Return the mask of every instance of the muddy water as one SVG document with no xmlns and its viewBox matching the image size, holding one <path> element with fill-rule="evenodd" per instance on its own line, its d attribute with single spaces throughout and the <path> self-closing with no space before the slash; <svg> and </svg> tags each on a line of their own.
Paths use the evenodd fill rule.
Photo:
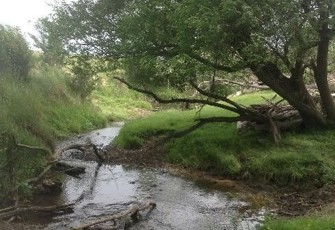
<svg viewBox="0 0 335 230">
<path fill-rule="evenodd" d="M 239 211 L 246 203 L 232 196 L 229 192 L 215 190 L 198 185 L 193 182 L 171 175 L 163 170 L 135 169 L 119 165 L 104 164 L 100 165 L 92 161 L 84 161 L 80 152 L 70 151 L 62 155 L 62 160 L 70 164 L 86 167 L 86 173 L 79 178 L 66 177 L 62 193 L 57 199 L 57 204 L 75 203 L 74 213 L 55 217 L 45 229 L 69 229 L 111 214 L 127 209 L 131 203 L 138 203 L 151 197 L 158 205 L 145 219 L 130 227 L 130 229 L 180 230 L 229 229 L 256 229 L 265 216 L 262 212 L 249 217 Z M 119 132 L 122 124 L 116 124 L 112 127 L 95 131 L 67 141 L 70 142 L 82 142 L 89 138 L 102 148 L 108 145 Z"/>
</svg>

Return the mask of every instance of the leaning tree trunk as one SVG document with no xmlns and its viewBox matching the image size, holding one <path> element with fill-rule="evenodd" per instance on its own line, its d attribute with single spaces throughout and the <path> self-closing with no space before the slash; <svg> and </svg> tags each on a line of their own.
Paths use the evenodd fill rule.
<svg viewBox="0 0 335 230">
<path fill-rule="evenodd" d="M 282 73 L 276 65 L 272 63 L 266 63 L 260 67 L 256 65 L 250 65 L 250 67 L 258 78 L 284 99 L 288 101 L 288 103 L 298 110 L 299 113 L 304 122 L 304 126 L 311 128 L 323 128 L 327 126 L 327 122 L 322 114 L 317 108 L 315 104 L 305 86 L 303 82 L 292 78 L 288 78 L 282 74 Z"/>
<path fill-rule="evenodd" d="M 329 18 L 328 11 L 320 8 L 320 14 L 321 28 L 319 34 L 320 40 L 318 45 L 317 54 L 316 66 L 314 66 L 314 76 L 317 87 L 320 94 L 321 101 L 322 107 L 324 111 L 328 121 L 333 124 L 335 124 L 335 105 L 331 93 L 327 77 L 328 75 L 328 56 L 330 40 L 330 32 L 328 18 Z"/>
</svg>

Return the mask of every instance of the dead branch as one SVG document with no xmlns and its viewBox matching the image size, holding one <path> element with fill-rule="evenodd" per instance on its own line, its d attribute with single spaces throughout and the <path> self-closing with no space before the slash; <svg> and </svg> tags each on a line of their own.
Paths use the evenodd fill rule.
<svg viewBox="0 0 335 230">
<path fill-rule="evenodd" d="M 17 143 L 16 142 L 16 146 L 22 148 L 32 150 L 37 150 L 45 152 L 49 154 L 50 155 L 52 154 L 50 150 L 46 148 L 38 146 L 33 146 Z"/>
<path fill-rule="evenodd" d="M 85 167 L 75 166 L 73 166 L 64 162 L 55 162 L 55 165 L 54 163 L 53 168 L 54 170 L 62 172 L 70 176 L 74 177 L 78 177 L 78 175 L 85 173 Z"/>
<path fill-rule="evenodd" d="M 33 178 L 26 180 L 26 183 L 29 184 L 36 184 L 41 181 L 46 174 L 51 170 L 56 163 L 58 164 L 61 163 L 57 161 L 53 161 L 53 162 L 47 165 L 41 173 L 37 176 Z M 82 151 L 82 148 L 87 145 L 80 144 L 73 144 L 66 146 L 54 152 L 54 158 L 58 158 L 60 155 L 62 153 L 67 150 L 72 149 L 77 149 Z M 17 145 L 25 148 L 43 150 L 44 148 L 42 147 L 30 146 L 19 144 Z M 65 173 L 67 173 L 71 174 L 71 172 L 66 172 L 68 171 L 64 170 Z M 16 189 L 17 189 L 21 186 L 17 184 Z"/>
<path fill-rule="evenodd" d="M 281 137 L 280 131 L 277 125 L 274 121 L 271 115 L 272 110 L 269 110 L 267 114 L 268 116 L 270 126 L 270 130 L 273 136 L 273 138 L 276 144 L 280 143 Z"/>
<path fill-rule="evenodd" d="M 75 204 L 66 204 L 68 205 L 63 205 L 57 206 L 59 205 L 42 207 L 40 206 L 30 206 L 26 207 L 24 206 L 12 207 L 8 208 L 8 211 L 1 211 L 0 214 L 0 219 L 5 219 L 9 218 L 13 216 L 21 215 L 25 213 L 29 213 L 29 214 L 33 213 L 42 212 L 56 213 L 61 212 L 69 212 L 73 210 L 73 205 Z"/>
<path fill-rule="evenodd" d="M 126 217 L 135 218 L 136 215 L 137 217 L 138 212 L 147 209 L 149 209 L 149 211 L 155 208 L 156 207 L 156 203 L 150 200 L 151 201 L 146 202 L 146 204 L 140 207 L 139 205 L 132 205 L 131 207 L 124 211 L 120 213 L 115 214 L 109 217 L 107 217 L 94 221 L 90 223 L 84 224 L 78 227 L 72 228 L 74 230 L 81 230 L 86 229 L 91 226 L 110 221 L 113 221 L 115 225 L 116 222 L 115 221 Z"/>
<path fill-rule="evenodd" d="M 52 168 L 53 164 L 49 164 L 37 177 L 29 179 L 26 182 L 29 184 L 35 184 L 39 182 L 49 171 Z"/>
<path fill-rule="evenodd" d="M 204 125 L 208 123 L 228 122 L 230 123 L 235 122 L 246 119 L 246 117 L 238 116 L 240 117 L 218 117 L 202 118 L 198 118 L 194 120 L 198 123 L 186 129 L 181 131 L 175 132 L 162 139 L 159 143 L 160 144 L 172 139 L 179 138 L 180 138 L 196 130 Z"/>
<path fill-rule="evenodd" d="M 12 207 L 8 207 L 3 209 L 0 209 L 0 213 L 2 213 L 6 212 L 11 211 L 17 208 L 18 207 L 13 206 Z"/>
</svg>

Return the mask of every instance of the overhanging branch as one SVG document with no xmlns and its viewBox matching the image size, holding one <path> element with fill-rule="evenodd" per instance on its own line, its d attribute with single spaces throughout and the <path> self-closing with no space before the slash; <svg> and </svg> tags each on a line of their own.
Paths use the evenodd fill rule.
<svg viewBox="0 0 335 230">
<path fill-rule="evenodd" d="M 236 72 L 238 71 L 246 68 L 246 65 L 239 63 L 232 66 L 227 66 L 214 63 L 207 59 L 202 57 L 199 55 L 193 52 L 185 52 L 185 54 L 189 56 L 191 58 L 207 66 L 212 67 L 215 69 L 225 71 L 231 73 Z"/>
<path fill-rule="evenodd" d="M 123 83 L 128 86 L 128 88 L 144 94 L 150 96 L 156 100 L 157 102 L 165 104 L 178 103 L 182 103 L 199 104 L 203 104 L 225 109 L 238 114 L 241 114 L 242 112 L 241 110 L 234 107 L 228 105 L 201 99 L 180 98 L 163 99 L 156 94 L 151 91 L 143 89 L 138 88 L 132 85 L 123 79 L 118 77 L 113 78 Z"/>
<path fill-rule="evenodd" d="M 198 129 L 204 125 L 208 123 L 224 122 L 228 122 L 231 123 L 243 120 L 247 119 L 245 118 L 247 117 L 240 116 L 238 117 L 219 117 L 199 118 L 194 120 L 198 123 L 184 130 L 177 132 L 175 132 L 162 139 L 161 143 L 162 142 L 163 143 L 169 140 L 177 138 L 180 138 Z"/>
<path fill-rule="evenodd" d="M 199 88 L 194 82 L 190 82 L 191 86 L 195 88 L 199 93 L 205 96 L 213 98 L 217 100 L 219 100 L 227 103 L 233 106 L 240 112 L 237 113 L 242 114 L 254 114 L 253 111 L 250 110 L 245 108 L 241 105 L 231 100 L 224 96 L 222 96 L 205 91 Z"/>
</svg>

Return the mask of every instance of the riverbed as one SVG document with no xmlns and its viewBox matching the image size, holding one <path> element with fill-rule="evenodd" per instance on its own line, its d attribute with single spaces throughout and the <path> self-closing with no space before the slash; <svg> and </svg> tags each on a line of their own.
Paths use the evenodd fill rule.
<svg viewBox="0 0 335 230">
<path fill-rule="evenodd" d="M 143 217 L 139 222 L 129 226 L 129 229 L 181 230 L 228 229 L 248 230 L 258 228 L 264 219 L 264 209 L 252 214 L 248 212 L 241 212 L 248 204 L 231 191 L 217 190 L 171 174 L 165 169 L 140 169 L 118 164 L 100 164 L 96 161 L 85 160 L 82 152 L 71 150 L 62 154 L 60 160 L 74 166 L 81 166 L 86 168 L 86 172 L 78 177 L 65 176 L 62 191 L 55 199 L 53 203 L 62 204 L 75 203 L 73 213 L 58 216 L 51 218 L 45 229 L 70 229 L 125 210 L 132 204 L 142 202 L 151 198 L 157 205 L 148 216 Z M 117 135 L 123 123 L 115 123 L 109 128 L 98 130 L 62 141 L 58 146 L 62 146 L 72 143 L 83 143 L 89 139 L 93 143 L 98 146 L 101 152 L 108 146 Z M 100 228 L 106 229 L 110 228 L 110 223 L 99 225 Z M 121 222 L 120 229 L 124 227 Z"/>
</svg>

